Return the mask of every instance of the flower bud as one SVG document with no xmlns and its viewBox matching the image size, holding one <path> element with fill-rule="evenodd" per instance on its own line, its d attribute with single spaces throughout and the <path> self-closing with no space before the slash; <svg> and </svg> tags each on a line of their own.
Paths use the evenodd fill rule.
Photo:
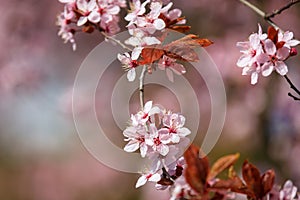
<svg viewBox="0 0 300 200">
<path fill-rule="evenodd" d="M 297 51 L 296 48 L 291 48 L 290 52 L 290 56 L 296 56 L 297 55 Z"/>
</svg>

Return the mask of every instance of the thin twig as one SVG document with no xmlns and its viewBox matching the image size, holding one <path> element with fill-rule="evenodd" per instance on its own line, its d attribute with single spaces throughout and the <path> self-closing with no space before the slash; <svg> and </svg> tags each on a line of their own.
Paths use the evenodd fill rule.
<svg viewBox="0 0 300 200">
<path fill-rule="evenodd" d="M 294 90 L 297 94 L 298 95 L 300 96 L 300 91 L 299 90 L 292 82 L 288 77 L 287 75 L 284 75 L 284 77 L 290 86 L 291 89 Z M 294 94 L 288 93 L 288 96 L 292 97 L 294 100 L 300 100 L 300 98 L 293 95 Z"/>
<path fill-rule="evenodd" d="M 300 3 L 300 0 L 292 0 L 291 2 L 281 8 L 276 10 L 271 13 L 266 15 L 265 17 L 266 19 L 270 19 L 276 16 L 277 15 L 281 14 L 281 13 L 289 8 L 294 5 L 298 3 Z"/>
<path fill-rule="evenodd" d="M 276 29 L 281 30 L 270 18 L 267 18 L 267 14 L 251 3 L 246 0 L 238 0 L 242 3 L 253 10 L 254 11 L 260 16 L 264 19 L 271 25 L 276 28 Z"/>
<path fill-rule="evenodd" d="M 145 64 L 142 69 L 141 76 L 140 74 L 139 80 L 140 82 L 139 87 L 140 101 L 141 109 L 143 109 L 144 105 L 144 81 L 145 73 L 147 69 L 147 67 Z"/>
<path fill-rule="evenodd" d="M 130 51 L 132 51 L 132 49 L 127 46 L 120 41 L 115 38 L 111 36 L 110 36 L 104 32 L 102 31 L 101 30 L 101 34 L 106 38 L 116 43 L 121 46 L 121 47 Z"/>
</svg>

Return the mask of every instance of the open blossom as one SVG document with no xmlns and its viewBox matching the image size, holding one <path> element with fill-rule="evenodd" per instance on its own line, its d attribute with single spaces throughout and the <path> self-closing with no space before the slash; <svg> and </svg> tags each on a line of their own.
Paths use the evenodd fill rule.
<svg viewBox="0 0 300 200">
<path fill-rule="evenodd" d="M 259 24 L 259 29 L 258 33 L 254 33 L 249 36 L 249 41 L 243 42 L 238 42 L 237 46 L 242 54 L 242 55 L 237 62 L 237 66 L 243 68 L 242 75 L 251 75 L 251 84 L 256 84 L 260 73 L 264 76 L 269 76 L 275 69 L 277 73 L 283 76 L 287 74 L 288 70 L 287 65 L 283 62 L 291 56 L 296 55 L 296 50 L 292 47 L 300 44 L 300 41 L 293 39 L 293 33 L 288 31 L 285 32 L 277 31 L 272 27 L 269 27 L 274 31 L 269 31 L 269 35 L 262 33 L 262 30 Z"/>
<path fill-rule="evenodd" d="M 123 54 L 118 54 L 118 59 L 122 64 L 124 69 L 128 71 L 127 74 L 127 78 L 130 82 L 135 80 L 136 74 L 135 68 L 138 67 L 137 60 L 139 56 L 140 52 L 137 52 L 133 51 L 131 55 L 128 53 L 127 52 Z"/>
<path fill-rule="evenodd" d="M 100 15 L 98 11 L 97 13 L 98 8 L 96 0 L 92 0 L 88 2 L 85 0 L 78 0 L 77 2 L 77 6 L 80 11 L 82 12 L 83 16 L 81 16 L 77 22 L 77 25 L 80 26 L 84 25 L 87 21 L 93 22 L 94 23 L 98 23 L 100 20 Z"/>
<path fill-rule="evenodd" d="M 74 51 L 76 50 L 76 43 L 74 37 L 74 31 L 72 27 L 70 27 L 69 23 L 68 25 L 68 21 L 65 17 L 65 15 L 66 14 L 62 13 L 57 17 L 56 26 L 57 24 L 60 28 L 58 32 L 58 35 L 63 39 L 65 43 L 70 42 Z"/>
<path fill-rule="evenodd" d="M 127 145 L 123 149 L 127 152 L 134 152 L 139 149 L 142 157 L 145 157 L 147 152 L 148 148 L 145 142 L 145 138 L 146 130 L 138 130 L 134 127 L 128 127 L 123 131 L 123 135 L 128 138 L 126 138 L 125 141 L 129 141 Z"/>
<path fill-rule="evenodd" d="M 293 185 L 292 181 L 288 180 L 289 181 L 286 181 L 282 189 L 280 190 L 279 197 L 280 200 L 299 200 L 300 198 L 300 196 L 297 197 L 299 198 L 296 198 L 297 194 L 297 187 Z"/>
<path fill-rule="evenodd" d="M 275 69 L 279 74 L 283 76 L 284 75 L 288 72 L 288 68 L 284 62 L 288 57 L 290 53 L 289 49 L 288 48 L 284 46 L 280 49 L 276 49 L 276 47 L 274 43 L 269 39 L 268 39 L 264 41 L 265 53 L 261 54 L 258 58 L 258 62 L 263 63 L 261 69 L 262 67 L 262 75 L 265 76 L 269 76 L 272 72 Z"/>
<path fill-rule="evenodd" d="M 153 106 L 153 102 L 151 101 L 147 101 L 149 102 L 146 102 L 144 107 L 142 111 L 140 111 L 136 114 L 135 115 L 131 115 L 131 122 L 132 126 L 146 125 L 146 123 L 152 115 L 157 114 L 161 112 L 159 107 L 155 106 Z"/>
</svg>

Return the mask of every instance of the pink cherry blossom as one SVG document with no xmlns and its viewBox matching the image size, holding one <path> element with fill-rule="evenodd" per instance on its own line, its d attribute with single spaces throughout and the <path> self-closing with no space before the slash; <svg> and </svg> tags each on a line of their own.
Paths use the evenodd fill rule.
<svg viewBox="0 0 300 200">
<path fill-rule="evenodd" d="M 131 4 L 130 12 L 125 16 L 125 20 L 130 22 L 129 23 L 128 25 L 130 25 L 134 23 L 136 23 L 137 18 L 138 16 L 142 16 L 146 11 L 145 5 L 146 6 L 149 2 L 150 4 L 150 0 L 146 0 L 145 2 L 141 3 L 140 0 L 133 0 Z"/>
<path fill-rule="evenodd" d="M 168 78 L 171 82 L 174 82 L 174 79 L 173 72 L 177 74 L 177 75 L 181 75 L 185 73 L 186 73 L 186 71 L 183 65 L 176 63 L 176 59 L 171 58 L 165 55 L 159 60 L 158 67 L 159 69 L 164 70 L 165 70 Z"/>
<path fill-rule="evenodd" d="M 65 15 L 66 14 L 62 13 L 61 14 L 57 16 L 57 18 L 56 25 L 60 27 L 59 31 L 58 32 L 58 36 L 60 36 L 64 41 L 64 43 L 70 42 L 74 51 L 76 50 L 76 43 L 74 37 L 74 32 L 70 25 L 69 26 L 68 21 L 65 17 Z"/>
<path fill-rule="evenodd" d="M 123 68 L 128 71 L 127 74 L 127 80 L 131 82 L 135 80 L 136 74 L 135 68 L 138 67 L 137 63 L 137 59 L 139 55 L 138 55 L 135 53 L 133 51 L 131 57 L 130 54 L 126 52 L 127 53 L 122 54 L 118 54 L 118 60 L 123 64 Z"/>
<path fill-rule="evenodd" d="M 295 39 L 293 39 L 294 35 L 293 32 L 287 31 L 283 33 L 280 31 L 279 30 L 278 37 L 278 42 L 282 42 L 281 41 L 285 42 L 284 45 L 286 47 L 290 49 L 291 47 L 296 46 L 300 44 L 300 41 Z"/>
<path fill-rule="evenodd" d="M 154 151 L 159 152 L 162 156 L 166 156 L 169 152 L 169 148 L 167 144 L 170 143 L 170 135 L 165 133 L 164 131 L 158 130 L 157 129 L 154 124 L 151 124 L 149 128 L 150 133 L 146 139 L 145 141 L 147 145 L 151 146 Z"/>
<path fill-rule="evenodd" d="M 80 16 L 79 20 L 77 22 L 77 26 L 81 26 L 85 24 L 88 20 L 89 21 L 93 23 L 97 23 L 99 22 L 101 18 L 99 13 L 98 10 L 97 12 L 98 8 L 96 0 L 92 0 L 88 2 L 85 0 L 78 0 L 77 2 L 77 6 L 80 11 L 83 12 L 83 16 Z"/>
<path fill-rule="evenodd" d="M 294 186 L 292 182 L 293 181 L 287 180 L 289 181 L 286 181 L 284 185 L 279 194 L 279 199 L 282 200 L 296 200 L 300 198 L 300 197 L 296 198 L 297 192 L 297 187 Z"/>
<path fill-rule="evenodd" d="M 156 106 L 153 107 L 153 102 L 151 101 L 147 101 L 149 102 L 146 102 L 143 110 L 138 112 L 136 115 L 131 115 L 131 122 L 133 126 L 145 125 L 149 120 L 150 116 L 157 114 L 161 112 L 160 108 Z"/>
<path fill-rule="evenodd" d="M 275 69 L 279 74 L 283 76 L 284 75 L 288 72 L 288 69 L 284 61 L 288 57 L 290 52 L 288 48 L 284 46 L 281 48 L 277 50 L 275 45 L 270 39 L 266 39 L 264 42 L 264 48 L 266 52 L 262 54 L 257 58 L 258 62 L 262 63 L 262 75 L 265 76 L 269 76 L 272 72 Z"/>
<path fill-rule="evenodd" d="M 165 115 L 164 114 L 163 121 L 164 126 L 166 126 L 168 131 L 171 136 L 171 141 L 174 143 L 179 143 L 181 137 L 182 138 L 183 138 L 190 134 L 191 132 L 190 130 L 184 127 L 183 127 L 185 123 L 185 117 L 182 115 L 174 113 L 169 113 Z"/>
<path fill-rule="evenodd" d="M 148 148 L 145 142 L 145 138 L 146 130 L 138 130 L 134 127 L 128 127 L 123 131 L 123 135 L 128 138 L 126 138 L 125 141 L 129 141 L 125 147 L 124 148 L 125 151 L 128 152 L 134 152 L 139 149 L 142 157 L 145 157 L 147 152 Z"/>
</svg>

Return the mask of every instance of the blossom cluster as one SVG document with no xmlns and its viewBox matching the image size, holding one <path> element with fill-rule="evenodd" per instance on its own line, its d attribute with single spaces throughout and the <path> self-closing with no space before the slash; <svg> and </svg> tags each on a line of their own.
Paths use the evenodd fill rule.
<svg viewBox="0 0 300 200">
<path fill-rule="evenodd" d="M 120 29 L 118 24 L 119 20 L 119 16 L 120 8 L 126 7 L 126 0 L 59 0 L 60 2 L 65 4 L 64 7 L 64 11 L 58 15 L 57 20 L 57 24 L 60 28 L 58 34 L 66 42 L 71 42 L 74 51 L 76 49 L 76 45 L 74 37 L 75 33 L 80 31 L 89 33 L 96 29 L 105 32 L 109 34 L 113 34 L 117 33 Z"/>
<path fill-rule="evenodd" d="M 186 20 L 183 18 L 181 18 L 182 11 L 179 9 L 174 9 L 170 10 L 173 4 L 172 2 L 165 5 L 160 1 L 153 1 L 147 0 L 143 2 L 139 0 L 134 0 L 130 5 L 130 9 L 129 13 L 125 16 L 125 20 L 128 22 L 127 28 L 131 37 L 126 40 L 125 44 L 133 46 L 133 50 L 131 54 L 127 53 L 123 55 L 119 55 L 118 57 L 122 64 L 124 68 L 128 71 L 127 75 L 128 81 L 134 81 L 136 76 L 135 69 L 140 65 L 136 65 L 137 61 L 139 58 L 143 49 L 148 46 L 154 45 L 158 45 L 162 43 L 161 38 L 156 35 L 157 31 L 162 31 L 167 28 L 171 28 L 175 25 L 181 24 L 185 24 Z M 176 63 L 176 59 L 171 58 L 165 55 L 159 60 L 159 69 L 164 70 L 166 69 L 167 75 L 170 80 L 173 81 L 173 76 L 172 71 L 179 75 L 185 73 L 185 68 L 180 64 Z M 146 10 L 149 6 L 149 12 Z"/>
<path fill-rule="evenodd" d="M 294 46 L 300 44 L 300 41 L 293 39 L 293 32 L 287 31 L 283 32 L 272 27 L 269 27 L 268 34 L 262 32 L 262 29 L 260 25 L 258 25 L 258 33 L 254 33 L 249 36 L 249 41 L 241 42 L 237 42 L 237 46 L 242 54 L 242 55 L 237 62 L 237 66 L 243 68 L 242 75 L 251 75 L 251 84 L 256 84 L 260 73 L 265 77 L 270 75 L 275 69 L 277 73 L 283 76 L 287 74 L 288 68 L 284 61 L 286 61 L 289 57 L 298 54 Z"/>
<path fill-rule="evenodd" d="M 152 105 L 152 101 L 149 101 L 145 104 L 144 109 L 135 114 L 132 114 L 130 119 L 129 126 L 123 131 L 123 135 L 127 138 L 124 140 L 128 142 L 124 148 L 125 152 L 134 152 L 139 150 L 141 157 L 150 159 L 152 163 L 151 169 L 150 169 L 140 177 L 136 185 L 138 187 L 146 183 L 146 181 L 152 181 L 157 182 L 161 179 L 162 169 L 163 168 L 173 174 L 176 170 L 176 166 L 183 165 L 177 159 L 178 155 L 186 148 L 189 143 L 189 139 L 187 137 L 191 132 L 188 128 L 184 127 L 185 122 L 185 118 L 183 115 L 169 111 Z"/>
</svg>

